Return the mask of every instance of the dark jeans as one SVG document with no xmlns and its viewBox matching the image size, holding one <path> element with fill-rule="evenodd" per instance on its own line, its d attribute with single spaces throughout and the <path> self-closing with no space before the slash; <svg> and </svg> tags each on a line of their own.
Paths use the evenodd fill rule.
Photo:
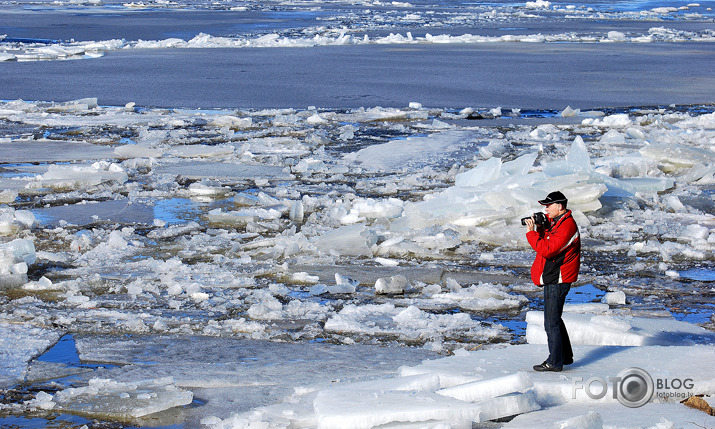
<svg viewBox="0 0 715 429">
<path fill-rule="evenodd" d="M 547 336 L 547 340 L 549 351 L 549 355 L 547 362 L 557 367 L 562 367 L 565 361 L 573 361 L 573 353 L 569 337 L 566 328 L 562 319 L 562 313 L 566 297 L 570 289 L 570 283 L 561 283 L 544 285 L 544 326 Z"/>
</svg>

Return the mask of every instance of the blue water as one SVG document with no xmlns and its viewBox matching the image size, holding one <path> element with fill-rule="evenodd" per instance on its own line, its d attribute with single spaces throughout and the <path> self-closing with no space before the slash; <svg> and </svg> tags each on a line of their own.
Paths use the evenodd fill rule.
<svg viewBox="0 0 715 429">
<path fill-rule="evenodd" d="M 76 346 L 76 344 L 72 334 L 66 334 L 52 347 L 45 352 L 44 354 L 37 358 L 38 361 L 58 363 L 77 366 L 81 364 Z"/>
<path fill-rule="evenodd" d="M 702 268 L 694 268 L 679 272 L 680 276 L 686 278 L 693 280 L 699 281 L 710 282 L 715 281 L 715 273 L 712 269 Z"/>
<path fill-rule="evenodd" d="M 675 319 L 695 324 L 701 324 L 710 322 L 712 317 L 715 312 L 715 304 L 711 303 L 703 303 L 696 306 L 692 306 L 683 312 L 671 311 L 671 313 Z"/>
<path fill-rule="evenodd" d="M 157 200 L 153 207 L 155 219 L 164 220 L 168 225 L 184 224 L 188 222 L 195 221 L 202 224 L 201 216 L 206 214 L 210 211 L 218 208 L 229 209 L 234 209 L 233 198 L 203 200 L 186 198 L 169 198 L 167 199 Z"/>
<path fill-rule="evenodd" d="M 566 299 L 566 304 L 580 304 L 597 302 L 601 302 L 601 298 L 605 295 L 605 292 L 597 288 L 592 284 L 587 284 L 580 286 L 572 287 Z"/>
</svg>

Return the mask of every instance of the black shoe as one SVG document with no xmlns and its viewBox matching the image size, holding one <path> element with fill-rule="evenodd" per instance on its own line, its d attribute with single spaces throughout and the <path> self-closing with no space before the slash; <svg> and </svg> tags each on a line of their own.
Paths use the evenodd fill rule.
<svg viewBox="0 0 715 429">
<path fill-rule="evenodd" d="M 574 363 L 574 362 L 573 358 L 567 358 L 565 359 L 564 360 L 564 365 L 570 365 Z"/>
<path fill-rule="evenodd" d="M 544 372 L 548 371 L 553 372 L 560 372 L 562 371 L 562 367 L 557 367 L 551 364 L 546 361 L 545 360 L 542 364 L 533 366 L 533 369 L 538 372 Z"/>
</svg>

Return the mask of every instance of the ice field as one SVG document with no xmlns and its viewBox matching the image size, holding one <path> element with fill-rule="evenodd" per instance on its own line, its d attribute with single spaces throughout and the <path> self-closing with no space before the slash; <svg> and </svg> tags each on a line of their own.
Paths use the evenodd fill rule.
<svg viewBox="0 0 715 429">
<path fill-rule="evenodd" d="M 713 2 L 506 2 L 468 3 L 447 0 L 404 2 L 74 2 L 4 1 L 0 13 L 0 427 L 333 428 L 690 428 L 715 426 L 715 315 L 715 142 Z M 528 279 L 533 255 L 519 219 L 541 209 L 537 201 L 556 188 L 567 195 L 584 243 L 581 275 L 569 294 L 564 316 L 576 358 L 562 373 L 536 373 L 530 368 L 547 358 L 540 289 Z M 628 405 L 627 369 L 649 373 L 652 398 L 641 406 Z M 246 60 L 244 81 L 222 68 Z M 680 403 L 691 396 L 700 400 L 699 409 Z M 215 78 L 232 85 L 205 84 Z"/>
</svg>

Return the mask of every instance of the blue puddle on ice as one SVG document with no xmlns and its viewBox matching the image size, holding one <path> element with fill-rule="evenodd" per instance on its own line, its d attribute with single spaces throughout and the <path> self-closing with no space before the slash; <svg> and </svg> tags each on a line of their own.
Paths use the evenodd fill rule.
<svg viewBox="0 0 715 429">
<path fill-rule="evenodd" d="M 212 199 L 205 201 L 189 198 L 170 198 L 156 201 L 153 206 L 141 203 L 131 203 L 126 200 L 114 200 L 72 205 L 30 209 L 34 215 L 37 222 L 44 226 L 59 225 L 61 220 L 72 219 L 72 224 L 82 226 L 101 221 L 106 221 L 133 224 L 151 224 L 154 219 L 162 220 L 172 225 L 195 221 L 202 224 L 201 216 L 216 208 L 234 209 L 233 198 L 218 199 Z"/>
<path fill-rule="evenodd" d="M 81 364 L 75 342 L 74 337 L 70 334 L 66 334 L 52 347 L 36 359 L 39 361 L 65 364 L 69 365 L 78 366 Z"/>
<path fill-rule="evenodd" d="M 133 426 L 117 423 L 114 425 L 104 424 L 107 426 L 89 426 L 93 424 L 96 425 L 98 420 L 92 419 L 70 414 L 54 414 L 51 420 L 52 424 L 48 426 L 48 419 L 18 416 L 12 416 L 0 417 L 0 427 L 5 428 L 21 428 L 25 429 L 62 428 L 99 427 L 134 429 L 146 426 Z M 180 429 L 186 426 L 178 424 L 177 425 L 151 426 L 155 429 Z"/>
<path fill-rule="evenodd" d="M 566 304 L 579 304 L 596 302 L 600 302 L 602 297 L 605 295 L 605 292 L 597 288 L 592 284 L 587 284 L 580 286 L 572 287 L 566 299 Z"/>
<path fill-rule="evenodd" d="M 507 328 L 509 332 L 512 336 L 511 343 L 519 343 L 523 341 L 525 337 L 526 329 L 527 324 L 523 316 L 518 318 L 494 317 L 488 318 L 484 320 L 485 322 L 497 324 L 501 325 Z"/>
<path fill-rule="evenodd" d="M 161 220 L 171 224 L 178 224 L 192 221 L 196 221 L 200 223 L 200 217 L 210 211 L 218 208 L 227 209 L 234 209 L 233 198 L 219 199 L 212 199 L 206 202 L 188 198 L 168 198 L 170 199 L 157 200 L 153 207 L 155 219 Z"/>
<path fill-rule="evenodd" d="M 68 333 L 61 337 L 57 343 L 40 356 L 36 358 L 37 361 L 63 364 L 71 367 L 94 368 L 102 367 L 103 368 L 107 368 L 116 367 L 116 365 L 108 364 L 102 364 L 100 365 L 84 363 L 81 362 L 73 335 Z"/>
</svg>

